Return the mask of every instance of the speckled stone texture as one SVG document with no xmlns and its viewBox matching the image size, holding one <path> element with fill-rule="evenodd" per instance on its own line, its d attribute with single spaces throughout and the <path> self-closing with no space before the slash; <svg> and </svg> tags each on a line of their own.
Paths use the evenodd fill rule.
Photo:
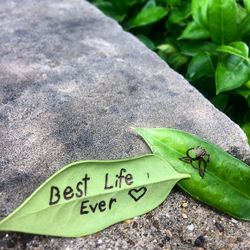
<svg viewBox="0 0 250 250">
<path fill-rule="evenodd" d="M 237 125 L 215 108 L 181 76 L 168 67 L 165 63 L 130 34 L 124 32 L 117 23 L 83 0 L 20 0 L 10 1 L 0 0 L 0 172 L 0 216 L 5 217 L 12 211 L 49 176 L 66 164 L 81 159 L 113 159 L 139 155 L 150 152 L 145 143 L 130 130 L 130 126 L 147 127 L 170 127 L 186 130 L 211 141 L 240 158 L 249 161 L 250 153 L 246 137 Z M 92 236 L 73 239 L 53 238 L 11 233 L 0 235 L 0 248 L 29 249 L 193 249 L 194 245 L 209 249 L 250 249 L 250 223 L 237 221 L 194 200 L 176 188 L 163 205 L 146 215 L 113 226 Z"/>
</svg>

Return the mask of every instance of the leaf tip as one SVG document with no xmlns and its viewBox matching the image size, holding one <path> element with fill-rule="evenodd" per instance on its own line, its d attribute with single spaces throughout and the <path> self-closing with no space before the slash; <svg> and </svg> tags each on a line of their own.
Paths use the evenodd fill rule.
<svg viewBox="0 0 250 250">
<path fill-rule="evenodd" d="M 191 178 L 191 175 L 186 173 L 181 173 L 181 175 L 183 179 L 190 178 Z"/>
<path fill-rule="evenodd" d="M 220 94 L 222 92 L 224 92 L 218 89 L 216 91 L 216 96 Z"/>
<path fill-rule="evenodd" d="M 130 129 L 138 133 L 139 135 L 140 133 L 143 129 L 144 128 L 138 127 L 132 127 L 131 125 Z"/>
</svg>

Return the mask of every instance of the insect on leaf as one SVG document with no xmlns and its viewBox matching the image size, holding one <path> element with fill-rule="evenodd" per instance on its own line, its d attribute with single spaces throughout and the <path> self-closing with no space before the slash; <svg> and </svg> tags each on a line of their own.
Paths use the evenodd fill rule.
<svg viewBox="0 0 250 250">
<path fill-rule="evenodd" d="M 180 179 L 189 177 L 189 174 L 179 174 L 171 167 L 169 163 L 157 156 L 151 155 L 141 156 L 143 157 L 122 160 L 102 161 L 81 161 L 73 163 L 65 167 L 56 173 L 37 189 L 24 203 L 5 219 L 0 222 L 0 231 L 16 231 L 37 234 L 70 237 L 79 237 L 97 232 L 117 222 L 143 214 L 153 209 L 163 202 L 173 187 Z"/>
<path fill-rule="evenodd" d="M 250 220 L 250 190 L 249 186 L 250 180 L 250 167 L 239 160 L 228 154 L 218 147 L 195 136 L 185 132 L 172 129 L 162 128 L 137 128 L 136 130 L 145 140 L 156 155 L 159 155 L 169 162 L 174 167 L 176 171 L 190 174 L 191 178 L 179 181 L 178 185 L 184 190 L 195 198 L 212 206 L 234 217 L 246 220 Z M 188 157 L 192 159 L 192 164 L 186 162 L 181 159 L 183 157 Z"/>
</svg>

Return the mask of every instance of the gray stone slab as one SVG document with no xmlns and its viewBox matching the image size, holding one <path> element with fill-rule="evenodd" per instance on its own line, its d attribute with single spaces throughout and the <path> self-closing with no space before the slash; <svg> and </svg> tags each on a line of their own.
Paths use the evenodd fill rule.
<svg viewBox="0 0 250 250">
<path fill-rule="evenodd" d="M 239 127 L 211 104 L 181 76 L 168 67 L 165 63 L 130 34 L 123 31 L 117 23 L 104 15 L 94 7 L 82 0 L 46 0 L 40 1 L 30 0 L 0 1 L 0 172 L 0 191 L 1 217 L 5 216 L 11 212 L 49 176 L 64 165 L 79 159 L 115 159 L 144 154 L 150 152 L 145 143 L 130 130 L 130 126 L 147 127 L 171 127 L 189 131 L 213 142 L 241 159 L 249 161 L 250 155 L 246 137 Z M 92 236 L 74 239 L 65 239 L 49 237 L 30 236 L 19 234 L 0 234 L 0 249 L 12 248 L 21 249 L 106 249 L 191 249 L 198 235 L 205 235 L 205 247 L 210 248 L 245 249 L 249 243 L 249 223 L 236 221 L 190 198 L 179 190 L 175 190 L 165 202 L 151 213 L 126 222 L 120 223 Z M 224 227 L 224 232 L 218 232 L 218 223 Z"/>
</svg>

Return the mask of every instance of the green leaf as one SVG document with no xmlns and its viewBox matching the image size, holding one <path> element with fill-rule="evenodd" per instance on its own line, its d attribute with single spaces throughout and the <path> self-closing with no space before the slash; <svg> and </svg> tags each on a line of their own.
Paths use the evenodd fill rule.
<svg viewBox="0 0 250 250">
<path fill-rule="evenodd" d="M 223 45 L 221 46 L 217 49 L 218 51 L 230 54 L 238 56 L 246 60 L 247 61 L 249 61 L 248 54 L 249 53 L 249 49 L 247 45 L 243 42 L 234 42 L 229 45 Z"/>
<path fill-rule="evenodd" d="M 191 80 L 196 80 L 204 76 L 206 76 L 210 77 L 214 75 L 215 70 L 211 57 L 208 53 L 202 52 L 200 52 L 200 53 L 193 57 L 190 62 L 188 66 L 187 73 L 187 78 Z"/>
<path fill-rule="evenodd" d="M 56 173 L 37 189 L 24 203 L 5 219 L 0 222 L 0 231 L 14 231 L 37 234 L 70 237 L 79 237 L 97 232 L 113 224 L 126 219 L 146 213 L 156 207 L 163 202 L 177 181 L 190 176 L 187 174 L 179 174 L 171 167 L 169 163 L 158 157 L 153 155 L 148 155 L 142 157 L 122 160 L 104 161 L 81 161 L 73 163 L 65 167 Z"/>
<path fill-rule="evenodd" d="M 192 22 L 190 22 L 186 28 L 184 30 L 181 35 L 178 39 L 189 39 L 193 40 L 200 39 L 205 39 L 209 38 L 209 33 L 207 29 L 202 26 L 198 23 L 194 21 Z"/>
<path fill-rule="evenodd" d="M 171 54 L 177 52 L 178 52 L 177 48 L 171 44 L 162 44 L 156 47 L 158 48 L 158 49 L 166 54 Z"/>
<path fill-rule="evenodd" d="M 209 0 L 192 0 L 192 13 L 193 19 L 194 19 L 196 23 L 198 23 L 202 26 L 206 27 L 207 25 L 207 11 Z"/>
<path fill-rule="evenodd" d="M 137 38 L 146 45 L 149 49 L 154 50 L 156 47 L 153 41 L 151 40 L 146 36 L 142 34 L 139 34 L 135 36 L 137 37 Z"/>
<path fill-rule="evenodd" d="M 243 122 L 246 123 L 250 123 L 250 109 L 248 109 L 247 113 L 246 111 L 243 118 Z"/>
<path fill-rule="evenodd" d="M 250 144 L 250 123 L 247 123 L 243 125 L 242 128 L 242 129 L 245 133 L 248 139 L 248 143 Z"/>
<path fill-rule="evenodd" d="M 248 98 L 250 95 L 250 89 L 244 86 L 243 86 L 239 88 L 235 91 L 246 99 L 248 99 Z"/>
<path fill-rule="evenodd" d="M 169 54 L 169 55 L 162 51 L 159 51 L 158 54 L 161 58 L 167 62 L 172 68 L 176 70 L 180 68 L 185 65 L 188 61 L 188 57 L 185 56 L 178 52 L 173 53 Z"/>
<path fill-rule="evenodd" d="M 222 94 L 218 94 L 220 95 L 214 96 L 211 100 L 211 101 L 215 107 L 219 109 L 220 111 L 224 112 L 228 104 L 229 99 L 228 95 Z"/>
<path fill-rule="evenodd" d="M 165 159 L 179 172 L 191 174 L 191 178 L 185 180 L 181 180 L 178 184 L 180 187 L 195 198 L 212 206 L 230 215 L 240 219 L 250 220 L 250 190 L 249 186 L 250 180 L 250 167 L 244 163 L 225 152 L 216 146 L 188 133 L 172 129 L 162 128 L 151 129 L 149 128 L 137 128 L 136 130 L 144 139 L 156 155 L 159 155 Z M 200 162 L 200 172 L 198 168 Z M 192 160 L 198 157 L 200 159 Z M 204 172 L 204 167 L 206 168 Z"/>
<path fill-rule="evenodd" d="M 240 37 L 243 37 L 247 35 L 250 35 L 250 15 L 247 15 L 239 25 L 239 29 Z"/>
<path fill-rule="evenodd" d="M 237 25 L 240 25 L 245 18 L 247 17 L 248 13 L 246 9 L 239 4 L 237 4 Z"/>
<path fill-rule="evenodd" d="M 186 22 L 184 21 L 189 17 L 190 17 L 192 12 L 191 11 L 191 4 L 189 3 L 185 3 L 187 4 L 181 4 L 183 5 L 178 8 L 176 8 L 171 11 L 169 16 L 168 19 L 171 23 L 180 25 L 181 26 L 185 25 Z"/>
<path fill-rule="evenodd" d="M 183 0 L 163 0 L 165 3 L 172 7 L 175 6 L 181 6 L 183 2 Z"/>
<path fill-rule="evenodd" d="M 186 42 L 180 46 L 181 52 L 183 54 L 189 56 L 196 56 L 198 53 L 203 52 L 208 52 L 211 54 L 215 54 L 217 49 L 218 45 L 215 44 L 210 42 L 193 41 L 189 41 L 187 42 Z"/>
<path fill-rule="evenodd" d="M 142 2 L 143 1 L 133 0 L 118 0 L 120 1 L 114 0 L 109 0 L 107 1 L 112 2 L 113 6 L 118 10 L 121 12 L 126 13 L 129 11 L 129 7 L 130 7 L 138 3 Z M 100 0 L 100 2 L 104 2 L 104 0 Z"/>
<path fill-rule="evenodd" d="M 237 8 L 236 1 L 234 0 L 211 0 L 209 1 L 208 10 L 208 27 L 212 41 L 221 45 L 227 43 L 234 41 L 237 36 Z"/>
<path fill-rule="evenodd" d="M 167 15 L 168 11 L 164 8 L 159 6 L 152 6 L 152 5 L 150 6 L 142 9 L 133 19 L 129 21 L 128 26 L 129 29 L 133 28 L 150 24 L 154 23 L 160 20 Z"/>
<path fill-rule="evenodd" d="M 227 55 L 220 59 L 217 66 L 215 75 L 216 85 L 216 93 L 218 94 L 222 92 L 238 88 L 248 81 L 250 72 L 250 67 L 249 63 L 245 60 L 237 56 L 233 55 Z"/>
<path fill-rule="evenodd" d="M 126 16 L 127 15 L 123 12 L 121 12 L 117 9 L 114 6 L 111 2 L 103 1 L 96 1 L 94 4 L 108 16 L 109 16 L 115 19 L 116 21 L 121 22 L 123 21 Z"/>
<path fill-rule="evenodd" d="M 250 89 L 250 78 L 244 85 L 249 89 Z"/>
<path fill-rule="evenodd" d="M 144 6 L 143 5 L 143 9 L 145 9 L 151 7 L 155 7 L 156 5 L 156 1 L 154 0 L 147 0 Z M 116 1 L 118 0 L 113 0 Z"/>
<path fill-rule="evenodd" d="M 250 13 L 250 0 L 243 0 L 245 9 Z"/>
</svg>

